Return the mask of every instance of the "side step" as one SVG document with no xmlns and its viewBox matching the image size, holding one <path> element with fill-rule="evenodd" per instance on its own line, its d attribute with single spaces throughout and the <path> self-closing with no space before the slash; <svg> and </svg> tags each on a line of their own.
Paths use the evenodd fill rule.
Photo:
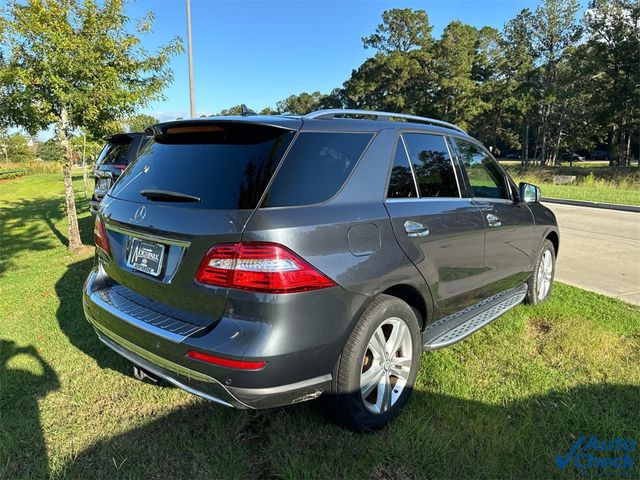
<svg viewBox="0 0 640 480">
<path fill-rule="evenodd" d="M 423 334 L 423 351 L 429 351 L 436 350 L 453 344 L 460 341 L 518 305 L 524 300 L 527 290 L 526 284 L 519 287 L 503 292 L 481 302 L 462 311 L 449 315 L 427 327 Z"/>
</svg>

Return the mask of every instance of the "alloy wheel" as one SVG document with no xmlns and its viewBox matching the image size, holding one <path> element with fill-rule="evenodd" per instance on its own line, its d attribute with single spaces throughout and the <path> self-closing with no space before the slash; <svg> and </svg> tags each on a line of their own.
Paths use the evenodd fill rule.
<svg viewBox="0 0 640 480">
<path fill-rule="evenodd" d="M 545 250 L 541 259 L 537 274 L 537 295 L 539 300 L 542 301 L 546 298 L 550 289 L 553 275 L 553 258 L 550 250 Z"/>
<path fill-rule="evenodd" d="M 366 408 L 374 414 L 382 414 L 388 411 L 399 399 L 408 381 L 412 362 L 412 348 L 411 333 L 405 322 L 396 316 L 385 320 L 379 325 L 370 339 L 363 357 L 360 384 L 362 399 Z"/>
</svg>

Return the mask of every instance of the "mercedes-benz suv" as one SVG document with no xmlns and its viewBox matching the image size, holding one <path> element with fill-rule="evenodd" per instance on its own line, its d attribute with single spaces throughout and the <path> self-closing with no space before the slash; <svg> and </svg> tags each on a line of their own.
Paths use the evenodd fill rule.
<svg viewBox="0 0 640 480">
<path fill-rule="evenodd" d="M 94 171 L 94 177 L 95 181 L 94 192 L 89 203 L 90 207 L 90 211 L 93 215 L 97 213 L 99 204 L 109 189 L 115 182 L 126 168 L 136 157 L 139 151 L 144 147 L 151 137 L 143 132 L 134 132 L 132 133 L 122 133 L 110 136 L 98 157 Z"/>
<path fill-rule="evenodd" d="M 238 408 L 268 408 L 323 397 L 333 406 L 329 410 L 344 424 L 357 430 L 375 430 L 393 418 L 408 400 L 417 375 L 421 353 L 454 344 L 524 301 L 535 304 L 546 301 L 551 291 L 560 238 L 554 214 L 540 203 L 540 190 L 531 184 L 516 185 L 486 149 L 457 126 L 432 119 L 384 112 L 327 110 L 301 116 L 261 116 L 217 117 L 162 123 L 148 131 L 152 138 L 103 199 L 95 223 L 96 263 L 84 286 L 84 309 L 100 340 L 133 363 L 138 376 L 159 377 L 203 398 Z"/>
</svg>

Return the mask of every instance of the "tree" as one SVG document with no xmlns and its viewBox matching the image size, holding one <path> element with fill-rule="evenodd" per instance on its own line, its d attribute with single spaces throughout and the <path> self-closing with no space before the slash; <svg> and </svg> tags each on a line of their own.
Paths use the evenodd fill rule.
<svg viewBox="0 0 640 480">
<path fill-rule="evenodd" d="M 130 132 L 142 132 L 149 126 L 159 123 L 158 119 L 150 115 L 146 114 L 138 114 L 128 118 L 126 121 L 127 130 Z"/>
<path fill-rule="evenodd" d="M 22 162 L 29 161 L 34 159 L 34 153 L 31 147 L 31 140 L 19 131 L 11 134 L 0 134 L 0 139 L 1 161 L 7 160 L 11 162 Z"/>
<path fill-rule="evenodd" d="M 40 160 L 48 162 L 62 162 L 65 153 L 63 148 L 60 144 L 57 138 L 54 137 L 44 142 L 38 143 L 37 150 L 37 155 Z"/>
<path fill-rule="evenodd" d="M 540 125 L 539 129 L 540 153 L 540 160 L 544 165 L 548 159 L 548 147 L 552 130 L 550 122 L 557 104 L 557 96 L 559 85 L 559 77 L 558 72 L 566 50 L 577 43 L 581 35 L 581 28 L 577 22 L 576 17 L 579 7 L 577 0 L 544 0 L 543 4 L 537 8 L 530 17 L 529 30 L 531 45 L 537 65 L 541 70 L 541 82 L 539 96 Z"/>
<path fill-rule="evenodd" d="M 429 22 L 427 14 L 424 10 L 413 10 L 409 8 L 399 9 L 395 8 L 384 12 L 382 16 L 383 22 L 377 26 L 375 33 L 362 39 L 365 48 L 372 48 L 384 53 L 401 52 L 405 53 L 415 49 L 426 49 L 430 46 L 432 39 L 431 35 L 432 27 Z"/>
<path fill-rule="evenodd" d="M 431 104 L 431 83 L 433 79 L 431 65 L 432 28 L 425 10 L 391 9 L 383 13 L 383 21 L 377 28 L 375 33 L 362 39 L 364 47 L 377 49 L 375 56 L 368 59 L 358 68 L 352 71 L 351 77 L 344 83 L 342 91 L 333 97 L 342 105 L 353 108 L 399 111 L 414 113 L 421 113 L 428 110 Z"/>
<path fill-rule="evenodd" d="M 82 246 L 78 228 L 71 172 L 73 155 L 70 138 L 74 130 L 80 128 L 98 136 L 105 133 L 105 129 L 114 119 L 127 117 L 152 100 L 162 98 L 162 89 L 172 81 L 172 73 L 168 66 L 170 57 L 182 51 L 181 41 L 177 38 L 160 48 L 156 54 L 150 54 L 141 46 L 139 35 L 149 32 L 154 18 L 150 13 L 138 22 L 136 34 L 127 30 L 128 18 L 123 11 L 123 0 L 83 0 L 28 0 L 24 2 L 10 0 L 3 15 L 5 42 L 8 46 L 2 82 L 0 104 L 11 105 L 7 116 L 12 124 L 19 125 L 32 132 L 55 124 L 57 137 L 65 153 L 63 172 L 68 222 L 69 250 Z"/>
<path fill-rule="evenodd" d="M 478 30 L 455 19 L 446 27 L 441 38 L 436 44 L 435 72 L 438 80 L 435 100 L 438 115 L 446 120 L 459 124 L 462 128 L 466 128 L 475 117 L 481 113 L 486 107 L 479 95 L 477 83 L 473 76 L 477 58 Z"/>
<path fill-rule="evenodd" d="M 224 116 L 236 116 L 241 115 L 242 111 L 242 105 L 236 105 L 227 109 L 222 109 L 219 114 L 219 115 Z"/>
<path fill-rule="evenodd" d="M 592 0 L 585 15 L 585 25 L 590 37 L 586 45 L 585 66 L 585 73 L 590 83 L 591 104 L 601 123 L 607 126 L 612 132 L 611 136 L 614 152 L 620 165 L 629 165 L 631 157 L 631 141 L 634 128 L 640 128 L 640 54 L 640 5 L 637 1 L 627 0 Z"/>
<path fill-rule="evenodd" d="M 299 115 L 303 115 L 319 109 L 319 106 L 325 96 L 318 91 L 311 93 L 303 92 L 297 95 L 292 95 L 283 100 L 276 102 L 276 110 L 281 113 L 287 113 Z"/>
<path fill-rule="evenodd" d="M 523 162 L 528 163 L 530 158 L 529 152 L 530 144 L 530 128 L 533 122 L 533 118 L 536 113 L 535 107 L 539 73 L 534 67 L 535 57 L 529 29 L 532 14 L 528 9 L 524 9 L 513 19 L 506 23 L 504 30 L 504 46 L 506 62 L 504 64 L 504 75 L 507 80 L 509 87 L 511 110 L 515 120 L 519 127 Z"/>
<path fill-rule="evenodd" d="M 491 145 L 494 152 L 505 148 L 510 150 L 514 148 L 521 148 L 517 129 L 514 133 L 513 125 L 518 123 L 517 104 L 516 96 L 517 82 L 513 80 L 512 62 L 507 53 L 507 45 L 503 36 L 498 30 L 488 27 L 484 27 L 478 31 L 477 50 L 472 75 L 477 85 L 477 94 L 482 102 L 482 112 L 474 116 L 471 122 L 471 128 L 483 143 Z"/>
</svg>

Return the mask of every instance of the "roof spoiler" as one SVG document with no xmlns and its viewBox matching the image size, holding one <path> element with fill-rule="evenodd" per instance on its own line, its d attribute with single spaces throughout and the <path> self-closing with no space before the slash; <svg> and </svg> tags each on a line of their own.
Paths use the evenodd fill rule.
<svg viewBox="0 0 640 480">
<path fill-rule="evenodd" d="M 255 116 L 247 117 L 209 117 L 190 120 L 183 120 L 167 122 L 150 126 L 144 132 L 154 136 L 155 140 L 167 139 L 169 137 L 180 135 L 191 135 L 214 134 L 222 135 L 228 132 L 237 131 L 243 127 L 255 129 L 261 127 L 290 131 L 296 131 L 300 126 L 277 121 L 271 121 L 265 117 Z"/>
</svg>

